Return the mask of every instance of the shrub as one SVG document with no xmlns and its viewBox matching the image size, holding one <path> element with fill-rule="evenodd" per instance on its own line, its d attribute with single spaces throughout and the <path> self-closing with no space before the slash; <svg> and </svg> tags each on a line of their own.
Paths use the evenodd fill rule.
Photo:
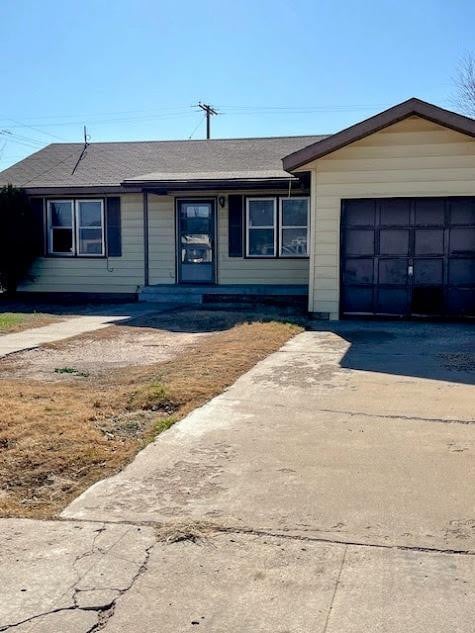
<svg viewBox="0 0 475 633">
<path fill-rule="evenodd" d="M 27 197 L 23 190 L 8 185 L 0 188 L 0 290 L 10 295 L 14 293 L 18 285 L 27 275 L 32 262 L 35 256 L 35 242 L 33 213 Z"/>
</svg>

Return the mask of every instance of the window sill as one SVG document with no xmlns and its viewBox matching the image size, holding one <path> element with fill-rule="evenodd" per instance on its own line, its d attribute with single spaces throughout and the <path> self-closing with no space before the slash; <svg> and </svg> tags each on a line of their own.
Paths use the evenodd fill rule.
<svg viewBox="0 0 475 633">
<path fill-rule="evenodd" d="M 294 260 L 294 259 L 298 260 L 302 260 L 309 259 L 309 255 L 293 256 L 284 256 L 280 255 L 268 256 L 248 255 L 244 255 L 243 259 L 260 260 Z"/>
<path fill-rule="evenodd" d="M 43 257 L 54 259 L 66 259 L 71 260 L 92 259 L 107 259 L 107 255 L 72 255 L 62 254 L 48 253 Z"/>
</svg>

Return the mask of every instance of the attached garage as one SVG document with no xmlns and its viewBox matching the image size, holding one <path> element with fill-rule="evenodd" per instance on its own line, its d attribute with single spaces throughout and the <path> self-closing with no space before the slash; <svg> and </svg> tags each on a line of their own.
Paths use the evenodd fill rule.
<svg viewBox="0 0 475 633">
<path fill-rule="evenodd" d="M 341 247 L 341 312 L 342 316 L 369 315 L 398 316 L 475 316 L 475 197 L 401 198 L 344 200 L 342 208 Z"/>
<path fill-rule="evenodd" d="M 309 311 L 320 317 L 335 319 L 348 316 L 431 317 L 475 317 L 475 120 L 416 99 L 411 99 L 390 109 L 294 153 L 284 158 L 284 168 L 292 173 L 307 172 L 311 175 L 311 239 L 309 281 Z"/>
</svg>

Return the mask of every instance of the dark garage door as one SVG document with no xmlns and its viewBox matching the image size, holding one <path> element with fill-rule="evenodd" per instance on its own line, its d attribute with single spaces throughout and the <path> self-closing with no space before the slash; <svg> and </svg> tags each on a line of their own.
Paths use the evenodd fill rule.
<svg viewBox="0 0 475 633">
<path fill-rule="evenodd" d="M 342 209 L 341 278 L 341 310 L 343 315 L 440 316 L 475 316 L 475 198 L 413 198 L 361 199 L 344 201 Z"/>
</svg>

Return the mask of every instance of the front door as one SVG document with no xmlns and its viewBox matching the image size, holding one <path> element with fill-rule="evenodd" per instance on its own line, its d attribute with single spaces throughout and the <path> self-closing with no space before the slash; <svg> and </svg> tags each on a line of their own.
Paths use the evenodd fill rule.
<svg viewBox="0 0 475 633">
<path fill-rule="evenodd" d="M 214 250 L 215 238 L 215 206 L 213 201 L 207 200 L 179 200 L 177 207 L 177 238 L 178 272 L 179 283 L 215 283 L 215 254 Z"/>
</svg>

